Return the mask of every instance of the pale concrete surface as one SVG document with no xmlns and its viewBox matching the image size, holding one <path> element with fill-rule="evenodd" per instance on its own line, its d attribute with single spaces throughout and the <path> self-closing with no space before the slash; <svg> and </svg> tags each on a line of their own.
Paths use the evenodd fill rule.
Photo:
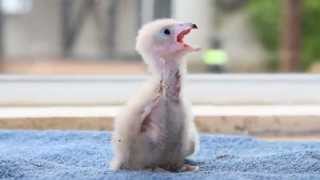
<svg viewBox="0 0 320 180">
<path fill-rule="evenodd" d="M 97 105 L 122 105 L 141 88 L 141 85 L 151 76 L 145 75 L 130 75 L 116 76 L 106 75 L 87 76 L 83 75 L 71 76 L 32 76 L 21 75 L 17 76 L 0 76 L 0 106 L 25 105 L 33 106 L 56 105 L 82 105 L 86 106 Z M 199 74 L 186 76 L 185 95 L 195 105 L 303 105 L 307 104 L 320 105 L 320 75 L 286 74 L 271 75 L 265 74 L 234 74 L 212 75 Z"/>
</svg>

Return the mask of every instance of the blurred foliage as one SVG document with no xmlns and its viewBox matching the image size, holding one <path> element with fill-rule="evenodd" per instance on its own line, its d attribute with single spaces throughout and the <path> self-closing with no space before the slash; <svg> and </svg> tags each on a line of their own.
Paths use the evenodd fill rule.
<svg viewBox="0 0 320 180">
<path fill-rule="evenodd" d="M 279 60 L 280 37 L 281 33 L 281 8 L 282 2 L 278 0 L 250 0 L 248 4 L 248 9 L 251 21 L 256 32 L 265 47 L 270 53 L 270 64 L 272 69 L 277 69 Z M 301 56 L 301 65 L 303 69 L 308 69 L 312 64 L 316 62 L 320 62 L 320 34 L 319 36 L 320 29 L 320 25 L 319 21 L 320 17 L 320 0 L 302 0 L 303 5 L 302 10 L 302 16 L 301 31 L 302 35 Z"/>
</svg>

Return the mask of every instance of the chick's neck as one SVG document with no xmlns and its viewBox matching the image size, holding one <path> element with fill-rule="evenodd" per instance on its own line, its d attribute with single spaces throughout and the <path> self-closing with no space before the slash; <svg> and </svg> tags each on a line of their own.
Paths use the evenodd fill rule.
<svg viewBox="0 0 320 180">
<path fill-rule="evenodd" d="M 156 62 L 155 72 L 153 72 L 153 76 L 156 76 L 158 80 L 159 84 L 159 92 L 169 98 L 178 99 L 180 95 L 182 82 L 182 77 L 184 69 L 184 66 L 183 61 L 174 59 L 170 59 L 158 58 Z"/>
</svg>

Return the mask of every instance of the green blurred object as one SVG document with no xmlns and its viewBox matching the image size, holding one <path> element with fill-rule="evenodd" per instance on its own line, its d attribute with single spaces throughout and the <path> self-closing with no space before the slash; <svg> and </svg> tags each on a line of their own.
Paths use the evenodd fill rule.
<svg viewBox="0 0 320 180">
<path fill-rule="evenodd" d="M 279 56 L 280 44 L 279 37 L 281 30 L 281 14 L 282 12 L 281 1 L 277 0 L 250 0 L 247 8 L 252 25 L 258 36 L 263 44 L 270 53 L 270 66 L 272 70 L 278 70 Z M 320 36 L 319 37 L 320 27 L 319 23 L 320 15 L 320 0 L 303 0 L 302 24 L 301 31 L 302 35 L 301 54 L 301 67 L 306 70 L 310 68 L 313 64 L 320 61 L 320 52 L 319 48 Z"/>
<path fill-rule="evenodd" d="M 208 50 L 204 52 L 203 56 L 203 60 L 205 64 L 210 65 L 221 65 L 221 66 L 225 65 L 228 59 L 227 57 L 227 53 L 224 50 L 220 49 L 208 49 Z"/>
</svg>

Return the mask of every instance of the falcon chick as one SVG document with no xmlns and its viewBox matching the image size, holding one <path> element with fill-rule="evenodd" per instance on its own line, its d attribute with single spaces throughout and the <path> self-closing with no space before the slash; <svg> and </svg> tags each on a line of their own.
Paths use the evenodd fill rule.
<svg viewBox="0 0 320 180">
<path fill-rule="evenodd" d="M 160 19 L 152 22 L 143 26 L 139 32 L 136 41 L 136 50 L 140 53 L 151 72 L 151 78 L 137 95 L 128 101 L 127 107 L 123 110 L 115 120 L 114 130 L 112 140 L 114 151 L 114 158 L 111 163 L 112 170 L 127 169 L 131 170 L 150 169 L 157 169 L 159 168 L 170 171 L 193 171 L 198 169 L 198 167 L 184 163 L 184 159 L 194 153 L 198 146 L 198 135 L 191 110 L 191 104 L 183 97 L 183 79 L 186 69 L 183 57 L 188 53 L 200 50 L 191 46 L 184 42 L 184 37 L 194 29 L 198 28 L 195 24 L 177 21 L 172 19 Z"/>
</svg>

